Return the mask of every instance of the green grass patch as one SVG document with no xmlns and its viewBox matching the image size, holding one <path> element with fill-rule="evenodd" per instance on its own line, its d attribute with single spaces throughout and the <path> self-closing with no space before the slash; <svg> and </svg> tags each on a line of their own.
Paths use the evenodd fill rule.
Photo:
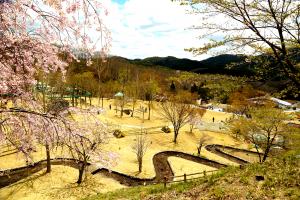
<svg viewBox="0 0 300 200">
<path fill-rule="evenodd" d="M 201 196 L 202 199 L 293 199 L 300 199 L 300 193 L 299 189 L 300 181 L 300 159 L 295 156 L 299 154 L 286 154 L 281 157 L 270 158 L 267 162 L 251 164 L 245 166 L 241 169 L 238 167 L 229 167 L 219 170 L 217 173 L 191 181 L 179 183 L 169 184 L 164 188 L 163 184 L 147 186 L 141 186 L 119 190 L 112 192 L 89 197 L 85 200 L 120 199 L 180 199 L 180 197 L 184 198 L 190 195 Z M 256 176 L 263 176 L 264 180 L 260 181 L 256 180 Z"/>
<path fill-rule="evenodd" d="M 209 182 L 212 182 L 225 174 L 229 171 L 229 168 L 226 168 L 219 171 L 213 175 L 211 176 L 201 177 L 201 178 L 185 182 L 167 184 L 167 186 L 165 189 L 163 184 L 144 186 L 140 186 L 129 188 L 122 189 L 107 193 L 99 194 L 85 198 L 84 200 L 105 200 L 109 199 L 111 200 L 126 199 L 135 200 L 142 199 L 147 196 L 150 195 L 161 194 L 170 191 L 175 191 L 179 193 L 181 193 L 190 189 L 198 185 Z"/>
</svg>

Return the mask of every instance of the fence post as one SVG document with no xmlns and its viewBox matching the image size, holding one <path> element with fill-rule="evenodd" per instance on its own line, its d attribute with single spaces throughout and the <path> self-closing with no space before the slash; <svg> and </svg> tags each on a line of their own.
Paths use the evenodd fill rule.
<svg viewBox="0 0 300 200">
<path fill-rule="evenodd" d="M 186 174 L 184 174 L 184 182 L 186 182 L 187 181 Z"/>
<path fill-rule="evenodd" d="M 206 170 L 203 171 L 204 176 L 206 176 Z"/>
<path fill-rule="evenodd" d="M 164 188 L 166 188 L 167 182 L 167 177 L 165 175 L 164 180 Z"/>
</svg>

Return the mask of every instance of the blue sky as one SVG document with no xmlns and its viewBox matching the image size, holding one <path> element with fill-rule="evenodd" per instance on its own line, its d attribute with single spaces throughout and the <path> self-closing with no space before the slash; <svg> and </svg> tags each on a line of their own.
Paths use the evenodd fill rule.
<svg viewBox="0 0 300 200">
<path fill-rule="evenodd" d="M 120 4 L 124 4 L 127 0 L 111 0 L 114 2 Z"/>
<path fill-rule="evenodd" d="M 181 58 L 189 58 L 199 60 L 209 57 L 211 55 L 206 55 L 195 57 L 189 52 L 184 51 L 185 48 L 196 47 L 201 45 L 204 41 L 197 38 L 199 35 L 199 30 L 187 30 L 193 25 L 198 24 L 200 16 L 187 14 L 188 7 L 181 6 L 177 3 L 175 3 L 170 0 L 103 0 L 104 4 L 107 8 L 109 13 L 105 22 L 112 34 L 112 45 L 111 54 L 122 56 L 129 58 L 143 58 L 153 56 L 173 56 Z"/>
</svg>

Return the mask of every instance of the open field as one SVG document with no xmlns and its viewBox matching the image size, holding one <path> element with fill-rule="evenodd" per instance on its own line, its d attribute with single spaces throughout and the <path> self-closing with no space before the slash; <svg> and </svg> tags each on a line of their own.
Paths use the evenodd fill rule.
<svg viewBox="0 0 300 200">
<path fill-rule="evenodd" d="M 202 164 L 197 163 L 180 158 L 174 157 L 169 157 L 169 159 L 168 160 L 171 166 L 173 173 L 174 171 L 174 176 L 181 176 L 184 174 L 191 174 L 198 173 L 204 171 L 210 171 L 217 170 L 216 168 L 212 167 Z M 203 176 L 203 174 L 198 174 L 194 175 L 188 176 L 188 180 L 189 179 L 197 178 Z M 183 180 L 183 177 L 179 177 L 174 179 L 175 181 L 179 180 Z"/>
<path fill-rule="evenodd" d="M 51 174 L 44 174 L 46 170 L 43 170 L 30 176 L 23 180 L 1 189 L 0 192 L 0 199 L 11 200 L 21 199 L 24 200 L 37 200 L 64 199 L 73 200 L 78 199 L 101 192 L 106 192 L 111 191 L 117 189 L 126 188 L 115 180 L 99 175 L 100 174 L 88 176 L 86 180 L 83 184 L 79 186 L 75 183 L 77 179 L 78 174 L 78 170 L 70 167 L 62 166 L 53 166 Z"/>
<path fill-rule="evenodd" d="M 143 123 L 142 113 L 135 113 L 134 117 L 125 114 L 122 118 L 113 110 L 115 106 L 113 100 L 104 100 L 104 112 L 97 116 L 108 125 L 111 130 L 120 129 L 126 136 L 119 139 L 112 136 L 107 144 L 103 146 L 103 150 L 118 153 L 118 165 L 111 170 L 125 174 L 142 178 L 152 178 L 156 175 L 152 159 L 155 154 L 164 151 L 178 151 L 196 155 L 197 151 L 197 143 L 201 135 L 205 134 L 212 138 L 208 144 L 218 144 L 232 146 L 246 149 L 249 145 L 235 140 L 229 134 L 209 131 L 201 131 L 194 129 L 193 133 L 189 133 L 189 126 L 187 125 L 180 130 L 177 144 L 173 144 L 173 133 L 165 133 L 160 130 L 162 126 L 170 126 L 169 122 L 163 120 L 158 112 L 158 104 L 156 101 L 151 111 L 151 120 L 147 120 L 148 113 L 145 113 L 145 118 Z M 56 199 L 54 195 L 62 195 L 58 197 L 64 200 L 69 192 L 75 193 L 69 199 L 79 199 L 91 193 L 100 192 L 104 192 L 124 187 L 116 181 L 110 178 L 106 178 L 100 175 L 96 175 L 86 182 L 84 187 L 73 184 L 76 180 L 77 170 L 69 167 L 55 166 L 52 173 L 41 177 L 42 171 L 28 178 L 35 181 L 22 181 L 7 187 L 0 189 L 0 197 L 7 198 L 12 194 L 13 199 Z M 185 173 L 197 173 L 204 170 L 208 171 L 215 168 L 182 159 L 183 158 L 170 157 L 168 160 L 175 175 L 182 175 Z M 142 172 L 138 174 L 138 167 L 136 157 L 132 150 L 132 146 L 141 128 L 147 129 L 147 139 L 149 146 L 144 159 Z M 1 147 L 0 164 L 1 169 L 13 168 L 26 165 L 21 154 L 15 154 L 5 155 L 4 151 L 11 152 L 7 147 Z M 209 109 L 204 116 L 202 121 L 211 122 L 214 116 L 215 122 L 227 120 L 232 114 L 210 111 Z M 203 148 L 201 155 L 211 160 L 214 160 L 227 165 L 237 165 L 237 164 L 215 154 L 210 152 Z M 39 149 L 33 155 L 34 161 L 45 159 L 45 153 L 43 149 Z M 57 151 L 52 154 L 52 157 L 62 157 L 63 151 Z M 147 105 L 147 102 L 138 101 L 136 108 Z M 93 98 L 93 105 L 97 105 L 98 100 Z M 59 188 L 60 193 L 54 192 Z M 42 193 L 35 193 L 38 189 Z M 112 109 L 108 109 L 111 103 Z M 130 105 L 125 108 L 130 108 Z"/>
<path fill-rule="evenodd" d="M 243 153 L 244 152 L 239 152 L 231 150 L 226 149 L 222 149 L 222 151 L 231 155 L 235 156 L 251 163 L 258 162 L 259 162 L 259 157 L 258 155 Z"/>
</svg>

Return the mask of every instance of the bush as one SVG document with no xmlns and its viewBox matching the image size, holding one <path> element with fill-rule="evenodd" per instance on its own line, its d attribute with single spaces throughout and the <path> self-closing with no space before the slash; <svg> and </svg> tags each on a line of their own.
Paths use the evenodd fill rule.
<svg viewBox="0 0 300 200">
<path fill-rule="evenodd" d="M 47 107 L 48 112 L 49 112 L 53 114 L 57 114 L 66 110 L 69 106 L 69 102 L 63 99 L 52 99 L 49 103 Z"/>
<path fill-rule="evenodd" d="M 161 130 L 165 133 L 170 133 L 171 131 L 171 130 L 168 126 L 164 126 L 164 128 L 163 126 Z"/>
<path fill-rule="evenodd" d="M 129 109 L 125 109 L 124 111 L 123 109 L 123 113 L 127 114 L 125 115 L 131 115 L 129 114 L 133 111 Z"/>
<path fill-rule="evenodd" d="M 113 131 L 113 135 L 117 138 L 121 138 L 125 137 L 124 133 L 123 133 L 118 129 L 117 129 Z"/>
</svg>

